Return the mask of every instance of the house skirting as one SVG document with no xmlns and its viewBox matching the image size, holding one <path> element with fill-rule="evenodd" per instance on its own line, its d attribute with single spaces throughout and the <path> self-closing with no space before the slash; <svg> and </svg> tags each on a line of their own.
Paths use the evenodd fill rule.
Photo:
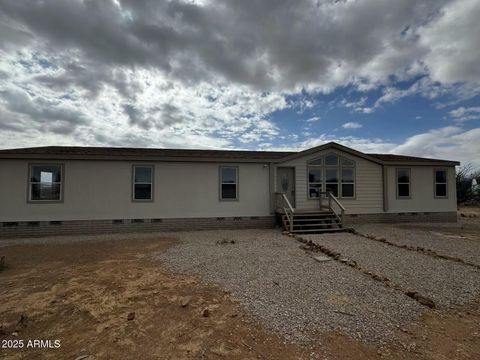
<svg viewBox="0 0 480 360">
<path fill-rule="evenodd" d="M 91 234 L 151 232 L 204 230 L 227 229 L 264 228 L 273 228 L 275 225 L 275 216 L 252 216 L 250 217 L 220 217 L 198 218 L 177 218 L 155 219 L 129 219 L 107 220 L 52 221 L 4 222 L 0 222 L 0 238 L 31 237 L 84 234 Z"/>
<path fill-rule="evenodd" d="M 457 213 L 455 212 L 417 212 L 387 213 L 365 214 L 345 214 L 344 221 L 346 225 L 352 224 L 373 223 L 395 223 L 418 222 L 434 223 L 437 222 L 457 222 Z"/>
</svg>

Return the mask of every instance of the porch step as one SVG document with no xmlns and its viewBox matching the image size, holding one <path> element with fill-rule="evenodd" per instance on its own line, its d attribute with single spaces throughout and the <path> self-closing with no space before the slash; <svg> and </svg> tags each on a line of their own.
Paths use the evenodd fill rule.
<svg viewBox="0 0 480 360">
<path fill-rule="evenodd" d="M 328 221 L 332 220 L 337 219 L 336 215 L 322 215 L 324 216 L 307 217 L 309 218 L 304 217 L 298 218 L 294 216 L 293 217 L 294 222 L 309 222 L 318 220 L 321 221 Z M 283 218 L 288 221 L 288 217 L 286 216 L 283 217 Z"/>
<path fill-rule="evenodd" d="M 333 211 L 327 211 L 315 210 L 317 211 L 297 212 L 288 217 L 284 214 L 282 214 L 281 219 L 285 230 L 295 233 L 311 233 L 334 232 L 345 231 L 340 220 Z M 292 221 L 292 227 L 290 227 L 290 221 Z"/>
<path fill-rule="evenodd" d="M 327 229 L 329 228 L 325 229 L 312 229 L 294 230 L 291 232 L 300 234 L 303 233 L 325 233 L 342 232 L 346 232 L 351 230 L 348 228 L 335 228 Z"/>
<path fill-rule="evenodd" d="M 295 228 L 312 227 L 330 227 L 335 226 L 335 227 L 339 224 L 336 222 L 330 222 L 326 223 L 317 223 L 303 224 L 305 223 L 299 224 L 293 224 L 294 230 Z M 289 223 L 286 224 L 289 225 Z"/>
<path fill-rule="evenodd" d="M 330 211 L 321 211 L 323 212 L 318 212 L 300 213 L 294 213 L 293 216 L 296 217 L 300 218 L 305 217 L 310 217 L 325 216 L 334 215 L 334 213 Z M 284 216 L 286 216 L 285 214 Z"/>
</svg>

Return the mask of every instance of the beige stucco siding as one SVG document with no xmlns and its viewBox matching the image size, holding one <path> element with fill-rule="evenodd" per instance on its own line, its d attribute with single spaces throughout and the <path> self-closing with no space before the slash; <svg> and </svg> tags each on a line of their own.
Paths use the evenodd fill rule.
<svg viewBox="0 0 480 360">
<path fill-rule="evenodd" d="M 155 165 L 154 182 L 154 202 L 132 202 L 132 166 L 135 162 L 119 161 L 62 161 L 65 166 L 64 187 L 64 201 L 60 203 L 27 203 L 28 160 L 0 160 L 0 221 L 83 220 L 146 218 L 221 217 L 242 216 L 266 216 L 270 214 L 269 193 L 269 169 L 262 164 L 223 164 L 239 166 L 239 201 L 219 201 L 219 163 L 183 163 L 167 162 L 147 163 Z M 41 161 L 41 163 L 52 163 L 56 161 Z"/>
<path fill-rule="evenodd" d="M 318 207 L 318 200 L 314 200 L 308 199 L 307 161 L 311 160 L 327 154 L 334 153 L 349 159 L 355 161 L 356 177 L 355 187 L 356 193 L 355 199 L 339 199 L 342 204 L 346 207 L 346 212 L 350 214 L 375 213 L 383 212 L 383 183 L 382 166 L 376 163 L 370 161 L 335 149 L 327 149 L 279 164 L 277 166 L 291 166 L 295 168 L 296 186 L 296 207 L 300 209 L 308 209 Z"/>
<path fill-rule="evenodd" d="M 386 166 L 388 189 L 388 212 L 445 212 L 456 211 L 456 202 L 455 167 L 417 166 Z M 397 198 L 396 181 L 396 168 L 402 169 L 406 168 L 410 169 L 411 175 L 411 194 L 410 198 Z M 448 172 L 447 188 L 448 198 L 435 198 L 434 193 L 434 169 L 446 169 Z"/>
</svg>

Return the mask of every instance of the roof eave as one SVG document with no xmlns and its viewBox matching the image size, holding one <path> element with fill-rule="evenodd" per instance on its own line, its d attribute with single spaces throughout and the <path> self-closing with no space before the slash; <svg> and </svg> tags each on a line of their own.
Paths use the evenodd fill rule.
<svg viewBox="0 0 480 360">
<path fill-rule="evenodd" d="M 234 157 L 230 158 L 222 157 L 194 157 L 172 156 L 141 156 L 133 155 L 129 156 L 125 155 L 118 156 L 104 155 L 72 155 L 50 154 L 0 154 L 0 159 L 4 160 L 85 160 L 108 161 L 155 161 L 178 162 L 210 162 L 227 163 L 232 162 L 255 163 L 271 163 L 279 160 L 276 158 L 246 158 Z"/>
<path fill-rule="evenodd" d="M 280 163 L 288 161 L 320 151 L 327 149 L 332 148 L 360 157 L 375 163 L 382 165 L 383 161 L 380 160 L 361 152 L 356 150 L 334 142 L 331 142 L 324 144 L 308 149 L 302 151 L 285 157 L 276 161 Z"/>
<path fill-rule="evenodd" d="M 382 163 L 386 166 L 456 166 L 460 165 L 460 162 L 456 161 L 382 161 Z"/>
</svg>

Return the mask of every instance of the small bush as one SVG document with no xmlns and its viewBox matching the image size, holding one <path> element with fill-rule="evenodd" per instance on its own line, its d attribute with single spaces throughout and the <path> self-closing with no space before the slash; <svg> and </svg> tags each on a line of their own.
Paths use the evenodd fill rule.
<svg viewBox="0 0 480 360">
<path fill-rule="evenodd" d="M 474 168 L 470 163 L 461 167 L 457 170 L 456 179 L 457 196 L 457 200 L 459 204 L 472 205 L 480 204 L 480 191 L 478 186 L 474 189 L 472 186 L 472 179 L 480 179 L 480 170 Z"/>
</svg>

